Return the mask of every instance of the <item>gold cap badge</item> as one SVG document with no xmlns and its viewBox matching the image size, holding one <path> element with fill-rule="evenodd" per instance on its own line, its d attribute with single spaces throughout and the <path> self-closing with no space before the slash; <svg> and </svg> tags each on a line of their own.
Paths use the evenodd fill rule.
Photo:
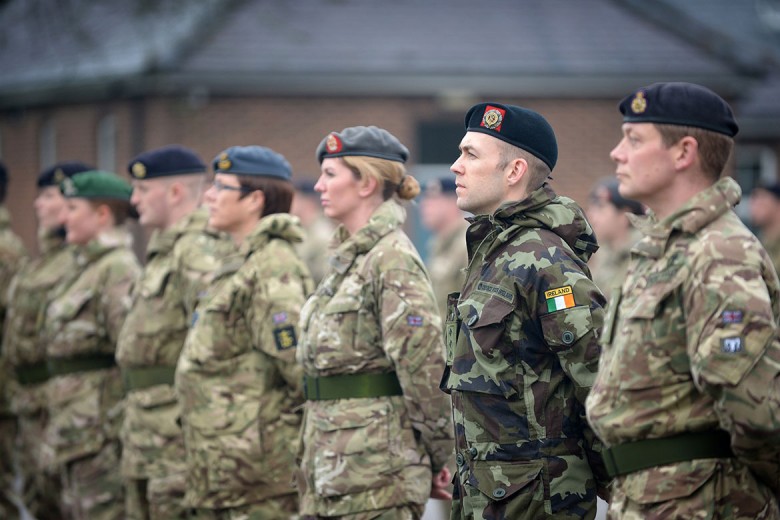
<svg viewBox="0 0 780 520">
<path fill-rule="evenodd" d="M 217 165 L 219 170 L 229 170 L 232 164 L 229 158 L 228 157 L 227 153 L 223 152 L 222 152 L 219 157 L 218 165 Z"/>
<path fill-rule="evenodd" d="M 481 126 L 493 130 L 499 131 L 502 124 L 505 111 L 496 107 L 487 106 L 482 119 Z"/>
<path fill-rule="evenodd" d="M 56 184 L 60 184 L 65 180 L 66 176 L 64 172 L 61 168 L 57 168 L 54 173 L 53 179 Z"/>
<path fill-rule="evenodd" d="M 141 179 L 145 177 L 147 173 L 146 168 L 144 164 L 140 162 L 137 162 L 132 165 L 132 173 L 134 177 Z"/>
<path fill-rule="evenodd" d="M 644 92 L 639 91 L 634 98 L 631 103 L 631 109 L 633 113 L 638 114 L 643 113 L 646 109 L 647 105 L 647 101 L 644 96 Z"/>
</svg>

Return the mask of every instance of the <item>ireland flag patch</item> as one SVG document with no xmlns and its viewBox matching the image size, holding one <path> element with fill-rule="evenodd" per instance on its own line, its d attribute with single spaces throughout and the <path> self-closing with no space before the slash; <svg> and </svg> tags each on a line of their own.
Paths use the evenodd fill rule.
<svg viewBox="0 0 780 520">
<path fill-rule="evenodd" d="M 544 292 L 544 295 L 546 300 L 548 312 L 550 313 L 570 308 L 575 306 L 573 294 L 571 286 L 566 286 Z"/>
</svg>

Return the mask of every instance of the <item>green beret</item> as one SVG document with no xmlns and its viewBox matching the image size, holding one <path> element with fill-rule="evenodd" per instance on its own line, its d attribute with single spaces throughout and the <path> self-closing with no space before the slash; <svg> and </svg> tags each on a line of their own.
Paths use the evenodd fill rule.
<svg viewBox="0 0 780 520">
<path fill-rule="evenodd" d="M 340 132 L 332 132 L 322 140 L 317 149 L 316 154 L 319 163 L 321 164 L 324 158 L 350 156 L 368 156 L 398 162 L 405 163 L 409 156 L 409 151 L 397 138 L 384 129 L 373 126 L 358 126 L 346 128 Z"/>
<path fill-rule="evenodd" d="M 619 106 L 624 122 L 641 123 L 645 122 L 697 127 L 723 134 L 732 137 L 738 133 L 738 127 L 730 107 L 723 99 L 712 91 L 700 85 L 681 82 L 668 82 L 664 83 L 655 83 L 637 90 L 622 100 Z"/>
<path fill-rule="evenodd" d="M 85 172 L 79 173 L 70 178 L 66 178 L 60 186 L 62 194 L 67 198 L 102 199 L 109 199 L 127 201 L 129 202 L 132 192 L 132 187 L 128 182 L 112 173 L 94 170 Z"/>
</svg>

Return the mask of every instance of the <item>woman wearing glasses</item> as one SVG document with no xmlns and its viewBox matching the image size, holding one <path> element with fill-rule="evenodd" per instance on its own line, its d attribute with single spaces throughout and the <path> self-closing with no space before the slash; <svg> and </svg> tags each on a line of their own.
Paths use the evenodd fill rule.
<svg viewBox="0 0 780 520">
<path fill-rule="evenodd" d="M 209 226 L 229 234 L 238 247 L 238 253 L 225 260 L 197 309 L 176 370 L 176 388 L 182 408 L 182 418 L 187 456 L 187 493 L 185 501 L 192 509 L 191 518 L 215 519 L 240 518 L 286 519 L 297 512 L 297 499 L 292 483 L 302 392 L 302 373 L 295 361 L 299 309 L 314 287 L 308 270 L 292 248 L 303 237 L 297 218 L 288 214 L 293 194 L 290 165 L 282 155 L 261 146 L 230 147 L 214 159 L 215 180 L 204 196 L 209 212 Z"/>
<path fill-rule="evenodd" d="M 449 498 L 450 475 L 445 465 L 453 449 L 449 400 L 438 388 L 443 368 L 441 322 L 429 277 L 415 248 L 401 228 L 406 214 L 399 201 L 411 199 L 421 191 L 418 183 L 403 168 L 409 152 L 395 137 L 381 128 L 360 126 L 327 135 L 316 152 L 322 171 L 314 190 L 319 192 L 325 214 L 340 224 L 334 237 L 330 268 L 301 313 L 301 341 L 297 357 L 304 368 L 306 401 L 299 476 L 302 518 L 336 517 L 352 519 L 420 519 L 427 498 Z"/>
</svg>

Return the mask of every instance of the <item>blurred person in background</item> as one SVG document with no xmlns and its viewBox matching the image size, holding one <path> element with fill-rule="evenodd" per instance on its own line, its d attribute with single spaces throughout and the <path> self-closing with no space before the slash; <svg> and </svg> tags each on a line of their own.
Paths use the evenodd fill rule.
<svg viewBox="0 0 780 520">
<path fill-rule="evenodd" d="M 613 289 L 622 285 L 627 271 L 631 247 L 641 238 L 641 234 L 632 224 L 629 215 L 644 215 L 644 207 L 638 202 L 624 198 L 618 191 L 619 181 L 613 177 L 598 182 L 591 191 L 586 211 L 588 219 L 596 235 L 600 248 L 591 258 L 589 262 L 593 280 L 608 300 Z"/>
<path fill-rule="evenodd" d="M 770 257 L 777 272 L 780 273 L 780 183 L 770 183 L 757 186 L 751 193 L 749 201 L 749 207 L 751 222 L 758 230 L 758 236 Z"/>
<path fill-rule="evenodd" d="M 61 489 L 59 474 L 55 477 L 43 470 L 41 455 L 43 447 L 43 434 L 48 422 L 46 395 L 47 368 L 46 363 L 46 344 L 42 340 L 41 331 L 49 296 L 78 276 L 81 268 L 76 263 L 75 246 L 66 243 L 65 234 L 66 200 L 60 190 L 60 183 L 74 175 L 95 168 L 78 161 L 65 161 L 57 163 L 41 172 L 37 179 L 38 192 L 33 204 L 37 220 L 37 232 L 39 255 L 24 266 L 14 278 L 8 293 L 9 303 L 6 318 L 2 352 L 13 368 L 12 409 L 18 421 L 17 443 L 19 466 L 23 480 L 23 502 L 28 511 L 39 520 L 56 520 L 63 517 L 59 507 Z"/>
<path fill-rule="evenodd" d="M 64 180 L 60 188 L 67 199 L 65 225 L 67 242 L 74 245 L 75 264 L 79 274 L 69 284 L 59 287 L 50 297 L 45 316 L 43 331 L 49 379 L 45 387 L 49 418 L 44 438 L 48 468 L 60 474 L 62 481 L 62 507 L 64 519 L 97 520 L 125 518 L 123 488 L 120 472 L 120 445 L 118 434 L 121 418 L 122 382 L 115 361 L 116 340 L 129 307 L 129 291 L 141 272 L 133 249 L 131 236 L 123 224 L 131 213 L 130 197 L 132 189 L 128 182 L 112 173 L 88 170 Z"/>
<path fill-rule="evenodd" d="M 161 520 L 187 518 L 184 503 L 186 468 L 184 440 L 179 420 L 179 408 L 173 386 L 175 368 L 189 328 L 198 297 L 205 290 L 222 259 L 235 249 L 231 240 L 207 227 L 208 211 L 200 206 L 206 182 L 206 166 L 194 151 L 179 145 L 169 145 L 141 153 L 130 161 L 128 168 L 133 187 L 131 202 L 137 210 L 141 226 L 153 231 L 147 246 L 143 273 L 133 289 L 131 307 L 118 338 L 116 358 L 121 371 L 126 394 L 123 421 L 120 435 L 122 443 L 122 473 L 126 488 L 126 518 L 133 520 Z"/>
<path fill-rule="evenodd" d="M 5 355 L 0 350 L 0 518 L 17 518 L 18 514 L 13 498 L 12 488 L 15 477 L 15 459 L 14 440 L 16 436 L 17 422 L 11 411 L 8 393 L 8 382 L 11 378 L 11 368 Z M 9 214 L 4 204 L 7 193 L 8 181 L 7 168 L 0 162 L 0 333 L 9 301 L 8 290 L 12 279 L 22 266 L 27 254 L 21 239 L 11 230 Z"/>
<path fill-rule="evenodd" d="M 468 225 L 463 212 L 457 207 L 456 187 L 454 178 L 452 176 L 445 178 L 437 178 L 429 180 L 424 184 L 420 206 L 420 213 L 423 225 L 433 233 L 428 245 L 428 256 L 426 262 L 442 319 L 446 319 L 447 298 L 448 294 L 460 291 L 465 281 L 465 270 L 468 259 L 465 236 Z"/>
<path fill-rule="evenodd" d="M 192 518 L 213 520 L 254 519 L 282 520 L 294 517 L 299 507 L 293 481 L 302 399 L 302 372 L 295 360 L 299 311 L 314 286 L 306 266 L 293 247 L 304 237 L 298 218 L 289 214 L 294 191 L 290 165 L 282 155 L 262 146 L 235 146 L 222 151 L 213 161 L 214 182 L 204 195 L 209 212 L 209 226 L 230 235 L 238 250 L 221 264 L 197 309 L 177 366 L 175 387 L 181 406 L 187 461 L 187 491 L 185 499 Z"/>
<path fill-rule="evenodd" d="M 318 195 L 314 190 L 314 181 L 304 180 L 295 183 L 296 190 L 290 213 L 298 217 L 305 232 L 305 239 L 295 246 L 299 254 L 306 263 L 312 275 L 315 285 L 319 284 L 327 268 L 328 248 L 335 227 L 330 219 L 323 214 Z"/>
<path fill-rule="evenodd" d="M 428 498 L 449 499 L 450 473 L 446 464 L 452 452 L 452 427 L 446 397 L 438 388 L 443 362 L 441 322 L 427 272 L 415 248 L 401 228 L 406 214 L 399 201 L 412 199 L 421 191 L 416 180 L 405 172 L 408 149 L 386 130 L 359 125 L 326 135 L 315 152 L 322 171 L 316 186 L 325 215 L 338 223 L 328 270 L 314 295 L 306 303 L 301 316 L 301 340 L 297 357 L 304 370 L 306 399 L 298 481 L 301 518 L 390 519 L 420 519 Z"/>
</svg>

